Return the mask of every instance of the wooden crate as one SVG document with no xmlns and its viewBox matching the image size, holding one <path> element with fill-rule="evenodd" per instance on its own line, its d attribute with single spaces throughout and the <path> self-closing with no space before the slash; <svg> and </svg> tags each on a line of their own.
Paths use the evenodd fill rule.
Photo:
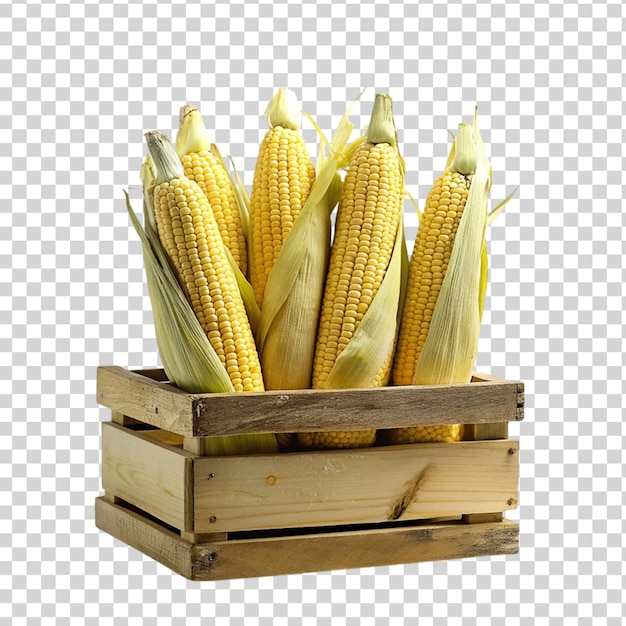
<svg viewBox="0 0 626 626">
<path fill-rule="evenodd" d="M 112 421 L 102 424 L 102 478 L 104 495 L 96 499 L 96 526 L 191 580 L 219 580 L 516 553 L 519 545 L 519 525 L 503 517 L 503 512 L 518 507 L 519 441 L 508 438 L 508 422 L 523 420 L 523 384 L 477 373 L 470 384 L 329 391 L 307 390 L 237 394 L 188 394 L 169 384 L 162 369 L 131 371 L 117 367 L 98 368 L 97 401 L 112 410 Z M 299 452 L 225 457 L 202 456 L 205 437 L 244 433 L 381 429 L 444 423 L 465 423 L 464 441 L 373 447 L 365 449 Z"/>
</svg>

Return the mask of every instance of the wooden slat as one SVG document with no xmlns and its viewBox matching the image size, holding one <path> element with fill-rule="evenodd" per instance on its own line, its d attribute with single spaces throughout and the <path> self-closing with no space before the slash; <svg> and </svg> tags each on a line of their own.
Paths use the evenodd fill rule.
<svg viewBox="0 0 626 626">
<path fill-rule="evenodd" d="M 280 575 L 400 564 L 419 562 L 517 553 L 519 548 L 519 528 L 516 523 L 506 520 L 500 522 L 479 524 L 447 523 L 410 527 L 358 530 L 296 536 L 274 536 L 262 538 L 219 541 L 194 545 L 186 541 L 175 533 L 140 515 L 121 506 L 110 503 L 103 498 L 96 498 L 95 509 L 97 527 L 190 580 L 207 581 Z"/>
<path fill-rule="evenodd" d="M 194 412 L 194 397 L 169 384 L 164 383 L 147 376 L 115 366 L 98 367 L 97 374 L 97 399 L 98 403 L 124 415 L 169 431 L 181 434 L 191 434 L 193 430 Z M 152 376 L 158 376 L 151 369 Z"/>
<path fill-rule="evenodd" d="M 158 429 L 150 430 L 141 431 L 142 434 L 149 438 L 174 447 L 183 448 L 184 437 L 178 434 Z"/>
<path fill-rule="evenodd" d="M 102 486 L 108 493 L 132 504 L 170 525 L 182 530 L 191 530 L 191 493 L 190 482 L 192 478 L 191 463 L 193 456 L 183 451 L 161 443 L 147 435 L 133 432 L 114 423 L 102 423 Z"/>
<path fill-rule="evenodd" d="M 466 423 L 471 424 L 517 421 L 523 418 L 523 392 L 520 406 L 520 383 L 516 381 L 487 380 L 455 385 L 385 387 L 369 389 L 267 391 L 258 393 L 187 394 L 169 384 L 154 380 L 155 373 L 151 370 L 151 377 L 115 367 L 100 367 L 98 371 L 98 403 L 134 418 L 187 437 L 200 437 L 250 433 L 378 429 L 405 427 L 426 424 Z"/>
<path fill-rule="evenodd" d="M 498 423 L 478 424 L 471 424 L 465 425 L 463 436 L 463 440 L 472 440 L 470 441 L 481 440 L 506 439 L 508 438 L 508 422 L 502 422 Z"/>
<path fill-rule="evenodd" d="M 134 370 L 135 372 L 144 376 L 152 379 L 156 381 L 164 382 L 168 382 L 169 378 L 163 369 L 159 368 L 143 368 L 138 370 Z"/>
<path fill-rule="evenodd" d="M 496 512 L 494 513 L 489 513 L 471 514 L 463 515 L 462 518 L 463 522 L 470 524 L 478 524 L 492 522 L 499 522 L 503 520 L 503 516 L 501 512 Z"/>
<path fill-rule="evenodd" d="M 379 429 L 405 427 L 423 424 L 472 423 L 502 422 L 519 419 L 517 383 L 476 382 L 459 385 L 421 386 L 404 386 L 367 389 L 267 391 L 262 393 L 201 395 L 197 397 L 196 411 L 195 436 L 209 436 L 235 434 L 244 431 L 249 433 Z"/>
<path fill-rule="evenodd" d="M 194 549 L 192 544 L 182 539 L 179 535 L 148 519 L 117 504 L 113 504 L 101 496 L 95 499 L 95 523 L 98 528 L 173 570 L 186 578 L 191 578 L 193 574 L 192 567 L 192 554 Z"/>
<path fill-rule="evenodd" d="M 349 524 L 418 519 L 497 511 L 515 508 L 518 497 L 518 455 L 509 454 L 509 449 L 519 447 L 517 442 L 496 440 L 480 442 L 433 443 L 355 450 L 232 457 L 201 457 L 194 461 L 194 529 L 197 533 L 258 529 Z"/>
<path fill-rule="evenodd" d="M 131 426 L 143 423 L 130 417 L 129 417 L 118 411 L 112 410 L 111 413 L 111 420 L 114 422 L 123 426 Z"/>
</svg>

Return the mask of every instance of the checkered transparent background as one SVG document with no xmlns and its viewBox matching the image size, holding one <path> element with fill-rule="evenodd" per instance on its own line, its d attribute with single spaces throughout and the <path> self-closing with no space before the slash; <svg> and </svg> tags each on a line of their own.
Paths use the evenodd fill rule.
<svg viewBox="0 0 626 626">
<path fill-rule="evenodd" d="M 622 624 L 624 609 L 624 347 L 624 185 L 624 10 L 620 1 L 550 2 L 328 2 L 196 2 L 76 1 L 0 2 L 0 219 L 1 471 L 0 622 L 13 625 L 182 624 L 345 625 L 418 624 L 422 626 Z M 203 584 L 188 581 L 94 528 L 94 498 L 100 494 L 100 423 L 110 417 L 95 401 L 96 366 L 152 367 L 158 360 L 140 248 L 124 207 L 123 188 L 138 198 L 138 172 L 145 150 L 143 132 L 155 128 L 172 133 L 181 104 L 198 103 L 224 154 L 230 152 L 249 185 L 258 144 L 265 129 L 261 111 L 277 86 L 288 84 L 324 128 L 329 130 L 362 87 L 369 87 L 352 118 L 358 126 L 365 124 L 375 89 L 391 93 L 412 192 L 421 202 L 449 147 L 446 129 L 469 120 L 477 103 L 494 171 L 493 201 L 502 199 L 519 184 L 519 193 L 489 230 L 491 273 L 477 369 L 527 383 L 527 420 L 511 429 L 521 440 L 520 508 L 521 548 L 519 555 Z M 415 214 L 407 205 L 408 239 L 415 235 Z M 305 124 L 305 138 L 314 142 L 313 129 Z"/>
</svg>

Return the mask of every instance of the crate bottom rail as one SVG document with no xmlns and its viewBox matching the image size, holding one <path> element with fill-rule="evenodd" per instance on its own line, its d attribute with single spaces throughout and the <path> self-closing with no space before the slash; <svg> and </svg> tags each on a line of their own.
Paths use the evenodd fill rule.
<svg viewBox="0 0 626 626">
<path fill-rule="evenodd" d="M 182 538 L 177 531 L 121 503 L 115 504 L 103 496 L 96 499 L 96 520 L 99 528 L 186 578 L 196 581 L 208 581 L 293 574 L 485 556 L 513 554 L 518 552 L 519 529 L 517 524 L 508 520 L 468 523 L 464 520 L 428 523 L 419 521 L 412 524 L 365 528 L 346 526 L 343 530 L 299 529 L 299 533 L 280 535 L 278 531 L 237 533 L 227 539 L 193 543 Z"/>
</svg>

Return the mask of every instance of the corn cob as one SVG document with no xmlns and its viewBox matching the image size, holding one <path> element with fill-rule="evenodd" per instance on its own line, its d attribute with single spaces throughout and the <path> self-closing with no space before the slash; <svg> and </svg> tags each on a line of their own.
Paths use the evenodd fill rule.
<svg viewBox="0 0 626 626">
<path fill-rule="evenodd" d="M 312 388 L 335 388 L 345 386 L 347 382 L 342 376 L 332 376 L 333 369 L 356 332 L 375 299 L 388 269 L 396 246 L 402 214 L 404 181 L 402 161 L 397 147 L 391 100 L 387 94 L 377 94 L 372 112 L 366 140 L 356 152 L 347 171 L 335 226 L 335 232 L 322 304 L 313 369 Z M 375 430 L 352 432 L 300 433 L 299 441 L 305 447 L 360 447 L 373 445 L 376 435 Z M 359 386 L 382 386 L 388 383 L 393 351 L 393 341 L 375 347 L 385 356 L 379 368 L 369 379 L 359 381 Z M 395 319 L 398 300 L 389 303 L 387 315 Z M 366 359 L 363 353 L 354 355 L 354 364 Z"/>
<path fill-rule="evenodd" d="M 351 105 L 343 115 L 329 142 L 313 120 L 309 118 L 319 133 L 320 140 L 316 163 L 316 176 L 309 195 L 286 239 L 266 283 L 264 299 L 256 336 L 266 389 L 289 389 L 310 388 L 317 329 L 330 252 L 331 232 L 331 214 L 340 198 L 342 185 L 339 170 L 346 166 L 355 150 L 363 142 L 361 137 L 348 144 L 349 137 L 354 127 L 349 118 Z"/>
<path fill-rule="evenodd" d="M 234 187 L 224 163 L 216 153 L 208 137 L 205 125 L 199 110 L 194 105 L 184 105 L 180 111 L 180 125 L 176 139 L 176 150 L 184 169 L 184 175 L 197 183 L 207 197 L 225 244 L 244 275 L 247 271 L 247 246 L 243 223 Z"/>
<path fill-rule="evenodd" d="M 299 109 L 294 93 L 283 87 L 279 89 L 268 105 L 265 114 L 270 128 L 265 135 L 260 148 L 254 174 L 250 199 L 249 232 L 249 277 L 257 304 L 261 307 L 267 280 L 284 242 L 307 199 L 315 178 L 315 171 L 305 142 L 300 132 Z"/>
<path fill-rule="evenodd" d="M 184 176 L 183 167 L 168 139 L 156 130 L 145 134 L 156 172 L 156 182 L 154 192 L 154 211 L 160 239 L 175 269 L 196 316 L 229 376 L 235 391 L 260 391 L 264 389 L 257 350 L 239 289 L 216 221 L 208 201 L 198 184 Z"/>
<path fill-rule="evenodd" d="M 461 124 L 451 150 L 445 170 L 435 181 L 428 194 L 410 262 L 407 288 L 394 360 L 392 378 L 395 385 L 457 383 L 469 382 L 476 353 L 486 278 L 484 235 L 487 212 L 486 201 L 491 178 L 486 166 L 486 157 L 479 153 L 478 137 L 470 124 Z M 463 425 L 449 424 L 390 430 L 387 434 L 388 443 L 407 443 L 437 441 L 457 441 L 463 437 Z M 454 254 L 454 274 L 446 281 L 449 268 L 453 267 Z M 428 341 L 429 351 L 424 351 Z"/>
</svg>

